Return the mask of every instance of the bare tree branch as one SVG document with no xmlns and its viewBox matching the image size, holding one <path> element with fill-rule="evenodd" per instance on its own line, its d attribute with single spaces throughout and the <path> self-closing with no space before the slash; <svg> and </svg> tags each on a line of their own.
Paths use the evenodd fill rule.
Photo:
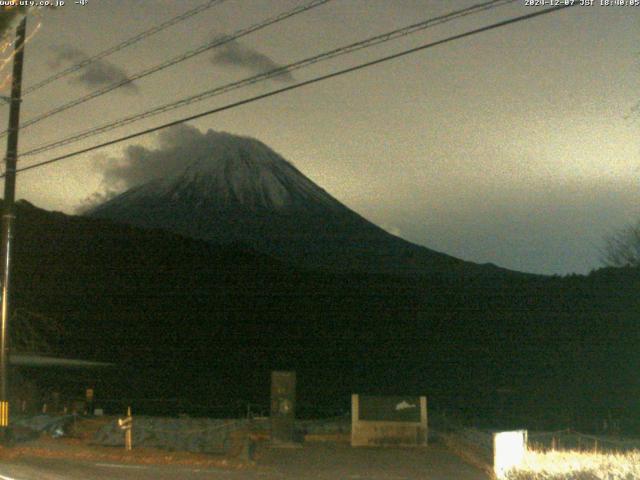
<svg viewBox="0 0 640 480">
<path fill-rule="evenodd" d="M 616 267 L 623 267 L 627 266 L 636 267 L 640 266 L 640 221 L 634 225 L 630 225 L 606 238 L 604 247 L 602 251 L 602 260 L 605 265 Z"/>
</svg>

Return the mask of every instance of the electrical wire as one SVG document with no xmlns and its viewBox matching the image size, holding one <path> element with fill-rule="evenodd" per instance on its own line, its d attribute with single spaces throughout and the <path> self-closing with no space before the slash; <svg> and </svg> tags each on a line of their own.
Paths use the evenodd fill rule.
<svg viewBox="0 0 640 480">
<path fill-rule="evenodd" d="M 209 0 L 209 1 L 170 19 L 160 24 L 129 38 L 118 44 L 113 46 L 63 70 L 48 77 L 25 89 L 23 93 L 23 97 L 53 82 L 79 70 L 93 63 L 139 42 L 170 27 L 188 19 L 226 1 L 227 0 Z"/>
<path fill-rule="evenodd" d="M 154 108 L 141 113 L 130 116 L 76 133 L 57 141 L 38 146 L 22 153 L 21 157 L 31 156 L 56 148 L 77 142 L 114 129 L 216 96 L 263 81 L 340 56 L 383 43 L 405 36 L 457 19 L 518 1 L 519 0 L 492 0 L 420 22 L 338 48 L 280 67 L 234 82 L 221 86 L 169 103 Z"/>
<path fill-rule="evenodd" d="M 19 129 L 23 130 L 50 117 L 122 87 L 140 79 L 175 65 L 202 53 L 225 44 L 259 30 L 329 2 L 333 0 L 313 0 L 304 5 L 296 7 L 283 13 L 251 26 L 237 31 L 231 35 L 226 35 L 213 40 L 171 59 L 109 85 L 101 89 L 96 90 L 84 96 L 80 97 L 33 118 L 21 124 Z M 9 131 L 5 130 L 0 133 L 0 138 L 6 136 Z"/>
<path fill-rule="evenodd" d="M 505 20 L 436 41 L 425 44 L 374 60 L 363 63 L 328 74 L 323 75 L 259 95 L 228 104 L 224 106 L 186 117 L 167 123 L 79 150 L 17 169 L 16 173 L 38 168 L 109 146 L 190 121 L 251 103 L 289 91 L 376 65 L 450 42 L 509 25 L 570 8 L 579 4 L 575 3 L 550 8 Z M 3 173 L 0 178 L 6 177 Z"/>
</svg>

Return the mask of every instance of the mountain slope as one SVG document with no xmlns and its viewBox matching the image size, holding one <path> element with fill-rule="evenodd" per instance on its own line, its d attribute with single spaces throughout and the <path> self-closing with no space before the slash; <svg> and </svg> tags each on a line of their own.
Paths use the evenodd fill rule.
<svg viewBox="0 0 640 480">
<path fill-rule="evenodd" d="M 286 261 L 303 266 L 338 271 L 441 274 L 446 275 L 473 275 L 497 272 L 496 267 L 476 265 L 411 243 L 390 234 L 368 221 L 339 202 L 270 148 L 257 140 L 209 131 L 210 145 L 206 156 L 185 161 L 185 166 L 172 174 L 135 187 L 88 212 L 89 216 L 111 219 L 144 227 L 161 228 L 199 239 L 220 243 L 241 243 Z"/>
</svg>

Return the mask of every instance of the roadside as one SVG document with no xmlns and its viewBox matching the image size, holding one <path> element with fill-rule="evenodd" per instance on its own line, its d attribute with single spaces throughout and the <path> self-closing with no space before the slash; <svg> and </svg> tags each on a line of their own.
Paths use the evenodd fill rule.
<svg viewBox="0 0 640 480">
<path fill-rule="evenodd" d="M 466 463 L 440 443 L 434 442 L 427 447 L 407 448 L 352 448 L 345 438 L 327 437 L 326 441 L 307 441 L 293 447 L 274 448 L 261 436 L 253 437 L 256 442 L 251 461 L 244 460 L 242 442 L 236 442 L 225 455 L 217 455 L 169 451 L 138 447 L 129 452 L 121 447 L 104 447 L 89 444 L 90 435 L 97 425 L 79 424 L 75 433 L 77 438 L 52 438 L 47 435 L 11 448 L 0 447 L 0 478 L 19 480 L 157 480 L 171 480 L 189 478 L 200 480 L 312 480 L 362 479 L 371 480 L 484 480 L 488 478 L 484 472 Z"/>
<path fill-rule="evenodd" d="M 215 460 L 197 464 L 175 463 L 185 459 L 171 454 L 162 459 L 164 463 L 121 462 L 94 457 L 95 452 L 88 452 L 84 459 L 31 456 L 36 450 L 15 456 L 11 461 L 3 460 L 0 466 L 0 478 L 20 480 L 174 480 L 187 478 L 199 480 L 312 480 L 364 479 L 372 480 L 488 480 L 487 476 L 481 471 L 463 462 L 456 456 L 440 445 L 417 449 L 385 448 L 353 448 L 348 445 L 328 443 L 313 443 L 297 448 L 270 448 L 264 444 L 258 448 L 255 465 L 216 464 Z M 150 457 L 135 456 L 137 460 L 149 461 Z"/>
</svg>

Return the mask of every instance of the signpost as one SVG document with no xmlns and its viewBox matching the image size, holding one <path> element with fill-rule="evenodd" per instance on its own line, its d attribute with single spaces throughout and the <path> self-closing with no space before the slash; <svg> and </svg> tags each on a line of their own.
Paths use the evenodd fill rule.
<svg viewBox="0 0 640 480">
<path fill-rule="evenodd" d="M 271 396 L 271 439 L 274 444 L 287 445 L 293 444 L 294 438 L 295 405 L 296 403 L 296 373 L 291 371 L 272 371 Z"/>
<path fill-rule="evenodd" d="M 132 450 L 132 428 L 133 422 L 130 405 L 127 409 L 127 417 L 118 420 L 118 425 L 120 429 L 124 431 L 125 435 L 125 448 L 128 452 Z"/>
</svg>

